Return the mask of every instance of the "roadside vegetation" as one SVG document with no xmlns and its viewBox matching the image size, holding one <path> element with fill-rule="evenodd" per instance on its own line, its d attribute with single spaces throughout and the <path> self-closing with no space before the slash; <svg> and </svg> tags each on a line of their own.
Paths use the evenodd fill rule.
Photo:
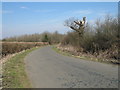
<svg viewBox="0 0 120 90">
<path fill-rule="evenodd" d="M 70 48 L 64 47 L 62 47 L 55 45 L 51 47 L 54 49 L 52 50 L 54 50 L 58 53 L 63 55 L 72 57 L 84 60 L 86 60 L 90 61 L 88 60 L 93 61 L 103 63 L 116 65 L 120 63 L 118 61 L 114 59 L 110 59 L 102 58 L 103 57 L 99 58 L 91 54 L 82 53 L 78 52 L 79 54 L 80 55 L 76 54 L 74 51 L 68 50 L 71 48 L 69 47 Z"/>
<path fill-rule="evenodd" d="M 21 51 L 21 50 L 37 46 L 39 46 L 38 42 L 39 43 L 41 42 L 46 43 L 51 45 L 58 44 L 60 45 L 56 47 L 63 51 L 65 51 L 75 56 L 84 57 L 82 56 L 96 58 L 99 60 L 101 60 L 104 62 L 108 62 L 118 64 L 120 63 L 119 58 L 120 60 L 120 56 L 118 54 L 120 45 L 119 42 L 120 41 L 119 36 L 120 36 L 119 29 L 120 26 L 118 22 L 118 18 L 110 15 L 106 15 L 103 19 L 103 17 L 98 19 L 93 23 L 92 24 L 89 22 L 85 23 L 85 27 L 82 29 L 82 33 L 77 31 L 76 26 L 78 29 L 78 25 L 76 25 L 77 21 L 79 21 L 79 19 L 77 18 L 72 18 L 65 20 L 65 26 L 66 26 L 71 29 L 70 31 L 65 34 L 61 34 L 56 31 L 52 33 L 48 32 L 45 32 L 41 34 L 23 35 L 22 36 L 5 38 L 2 41 L 4 42 L 2 48 L 3 48 L 2 53 L 4 57 L 7 53 L 12 53 Z M 6 45 L 7 42 L 25 42 L 24 46 L 23 43 L 21 45 L 17 45 L 15 46 L 10 44 Z M 34 43 L 36 44 L 27 44 L 28 42 Z M 35 43 L 36 41 L 38 43 Z M 10 50 L 12 49 L 13 47 L 13 50 Z M 23 48 L 18 48 L 21 47 Z M 15 47 L 16 49 L 14 49 Z M 17 51 L 13 51 L 15 50 Z M 85 21 L 85 18 L 84 19 Z M 7 48 L 8 47 L 10 48 Z"/>
<path fill-rule="evenodd" d="M 29 35 L 25 34 L 27 35 L 17 36 L 6 38 L 5 38 L 1 41 L 6 42 L 49 42 L 49 44 L 56 44 L 61 42 L 64 37 L 64 35 L 59 33 L 56 31 L 52 33 L 45 31 L 47 32 L 44 32 L 40 34 L 33 34 Z"/>
<path fill-rule="evenodd" d="M 24 60 L 25 56 L 32 51 L 42 46 L 48 45 L 48 42 L 18 42 L 12 41 L 14 42 L 0 42 L 0 44 L 2 47 L 0 49 L 2 52 L 0 52 L 1 56 L 2 56 L 0 60 L 2 61 L 0 61 L 2 64 L 2 73 L 3 71 L 2 78 L 3 78 L 2 81 L 3 82 L 2 85 L 3 88 L 30 88 L 31 86 L 25 71 L 25 67 Z M 10 57 L 10 58 L 8 57 L 9 55 Z"/>
<path fill-rule="evenodd" d="M 25 35 L 17 37 L 11 37 L 3 39 L 1 43 L 0 41 L 0 49 L 1 53 L 0 51 L 1 58 L 0 60 L 6 59 L 2 66 L 3 66 L 2 70 L 3 70 L 2 78 L 3 78 L 2 82 L 3 82 L 2 84 L 3 88 L 31 88 L 31 84 L 30 84 L 29 80 L 25 71 L 25 68 L 24 59 L 27 54 L 36 49 L 39 47 L 51 44 L 61 43 L 60 42 L 62 34 L 60 34 L 57 32 L 53 33 L 45 32 L 41 34 L 39 34 Z M 8 58 L 6 57 L 8 56 L 14 55 L 12 57 Z M 1 62 L 3 62 L 2 60 Z"/>
<path fill-rule="evenodd" d="M 25 56 L 31 52 L 32 51 L 38 48 L 32 48 L 30 49 L 29 49 L 23 52 L 19 53 L 11 58 L 10 57 L 10 61 L 9 59 L 4 65 L 3 63 L 3 78 L 2 83 L 3 81 L 2 86 L 4 88 L 31 88 L 31 85 L 25 71 L 25 67 L 24 60 Z"/>
<path fill-rule="evenodd" d="M 117 64 L 120 63 L 119 58 L 120 60 L 120 56 L 118 54 L 119 51 L 118 50 L 120 44 L 119 43 L 119 34 L 120 34 L 118 29 L 119 25 L 117 16 L 116 18 L 109 15 L 105 15 L 107 16 L 102 20 L 98 19 L 98 21 L 97 19 L 94 26 L 92 25 L 88 22 L 85 27 L 84 32 L 83 32 L 81 37 L 79 37 L 77 32 L 75 31 L 68 32 L 64 39 L 62 40 L 61 44 L 58 48 L 62 50 L 62 51 L 66 51 L 74 55 L 79 56 L 89 56 L 94 57 L 99 59 L 97 60 L 101 60 L 109 62 Z M 70 18 L 67 22 L 67 24 L 68 24 L 72 23 L 71 25 L 73 25 L 73 23 L 76 19 L 71 20 Z M 69 25 L 68 27 L 70 27 Z M 66 22 L 65 23 L 66 25 Z"/>
<path fill-rule="evenodd" d="M 12 54 L 20 52 L 24 50 L 26 50 L 34 47 L 38 47 L 46 45 L 48 45 L 48 43 L 46 42 L 0 42 L 0 43 L 2 46 L 1 50 L 2 49 L 1 55 L 2 53 L 2 57 L 4 57 L 10 54 Z"/>
</svg>

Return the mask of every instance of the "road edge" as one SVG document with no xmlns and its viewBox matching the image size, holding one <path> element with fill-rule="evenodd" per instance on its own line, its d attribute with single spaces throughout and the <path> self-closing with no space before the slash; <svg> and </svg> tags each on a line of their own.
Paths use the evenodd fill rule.
<svg viewBox="0 0 120 90">
<path fill-rule="evenodd" d="M 2 86 L 4 88 L 30 88 L 32 87 L 29 79 L 28 78 L 27 74 L 25 70 L 25 66 L 24 59 L 28 54 L 37 49 L 38 49 L 38 47 L 34 47 L 34 48 L 29 49 L 23 52 L 19 53 L 12 57 L 6 62 L 3 64 L 3 70 L 2 83 L 3 81 Z"/>
</svg>

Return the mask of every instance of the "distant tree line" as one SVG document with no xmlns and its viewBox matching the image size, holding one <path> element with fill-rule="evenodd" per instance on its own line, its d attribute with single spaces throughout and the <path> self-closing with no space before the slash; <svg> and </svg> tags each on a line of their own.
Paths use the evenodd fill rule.
<svg viewBox="0 0 120 90">
<path fill-rule="evenodd" d="M 75 47 L 77 52 L 81 52 L 94 54 L 98 55 L 104 52 L 105 52 L 106 55 L 109 55 L 109 58 L 120 59 L 120 56 L 118 54 L 119 50 L 118 49 L 120 46 L 119 42 L 120 40 L 119 35 L 120 37 L 119 28 L 120 26 L 118 22 L 118 18 L 116 16 L 116 18 L 109 15 L 105 15 L 107 16 L 103 19 L 101 20 L 99 19 L 98 18 L 93 26 L 91 23 L 87 22 L 84 28 L 84 31 L 82 31 L 82 38 L 78 33 L 75 29 L 79 27 L 74 23 L 78 23 L 78 20 L 80 19 L 73 18 L 69 19 L 66 21 L 65 22 L 69 28 L 74 29 L 74 31 L 70 31 L 66 34 L 64 34 L 64 35 L 57 32 L 57 31 L 53 33 L 47 32 L 45 32 L 41 34 L 24 35 L 17 37 L 11 37 L 3 39 L 2 41 L 8 41 L 27 42 L 49 42 L 49 44 L 56 44 L 61 43 L 61 46 L 65 46 L 70 45 L 73 47 Z"/>
<path fill-rule="evenodd" d="M 16 36 L 7 38 L 5 38 L 1 41 L 12 42 L 14 41 L 19 42 L 49 42 L 49 44 L 56 44 L 61 42 L 64 36 L 64 35 L 59 33 L 56 31 L 52 33 L 48 32 L 45 32 L 41 34 L 36 34 L 38 33 L 29 35 Z"/>
</svg>

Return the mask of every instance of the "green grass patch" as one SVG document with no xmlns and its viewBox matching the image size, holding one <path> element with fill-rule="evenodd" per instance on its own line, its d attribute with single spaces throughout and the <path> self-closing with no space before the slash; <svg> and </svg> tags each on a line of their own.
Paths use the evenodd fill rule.
<svg viewBox="0 0 120 90">
<path fill-rule="evenodd" d="M 33 48 L 28 50 L 27 50 L 24 52 L 18 54 L 14 56 L 3 65 L 3 88 L 31 88 L 31 84 L 30 84 L 29 80 L 25 71 L 25 65 L 24 60 L 25 56 L 31 52 L 32 51 L 38 48 Z"/>
</svg>

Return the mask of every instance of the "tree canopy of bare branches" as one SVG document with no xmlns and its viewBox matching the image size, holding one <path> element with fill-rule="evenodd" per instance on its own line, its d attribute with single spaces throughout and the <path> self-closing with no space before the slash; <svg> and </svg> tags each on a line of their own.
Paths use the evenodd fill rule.
<svg viewBox="0 0 120 90">
<path fill-rule="evenodd" d="M 83 34 L 84 29 L 85 27 L 86 17 L 83 17 L 83 20 L 80 20 L 72 17 L 72 18 L 67 19 L 65 22 L 65 26 L 66 26 L 79 33 L 79 34 Z"/>
</svg>

